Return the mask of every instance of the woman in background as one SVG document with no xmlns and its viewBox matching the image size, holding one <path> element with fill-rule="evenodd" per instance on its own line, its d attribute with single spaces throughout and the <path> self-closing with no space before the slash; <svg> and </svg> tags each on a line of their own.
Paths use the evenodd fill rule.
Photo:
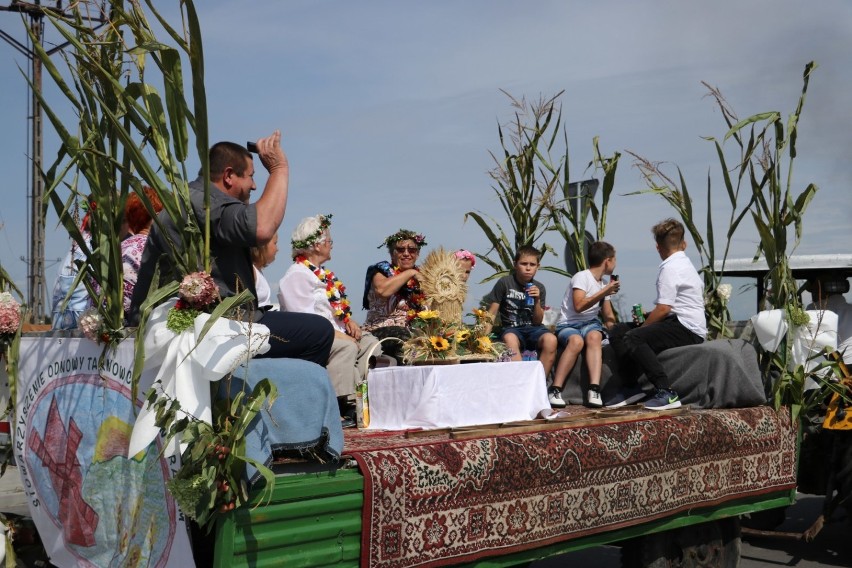
<svg viewBox="0 0 852 568">
<path fill-rule="evenodd" d="M 257 299 L 258 307 L 265 310 L 273 308 L 272 299 L 271 288 L 262 271 L 265 268 L 273 263 L 279 250 L 278 243 L 278 235 L 276 234 L 270 241 L 261 247 L 251 247 L 251 255 L 254 268 L 255 282 L 255 288 L 257 295 Z"/>
<path fill-rule="evenodd" d="M 137 193 L 133 192 L 128 196 L 125 206 L 125 219 L 130 235 L 122 241 L 121 246 L 124 285 L 123 302 L 124 313 L 126 319 L 130 308 L 130 303 L 136 283 L 142 255 L 148 238 L 148 234 L 153 223 L 153 218 Z M 144 186 L 143 191 L 150 205 L 156 214 L 164 208 L 154 188 Z"/>
<path fill-rule="evenodd" d="M 460 249 L 453 254 L 464 272 L 462 279 L 466 283 L 470 276 L 472 270 L 475 266 L 476 262 L 475 256 L 469 251 L 464 249 Z"/>
<path fill-rule="evenodd" d="M 60 266 L 52 291 L 52 305 L 51 312 L 52 330 L 69 330 L 78 328 L 78 321 L 84 311 L 92 305 L 88 292 L 82 281 L 72 290 L 72 286 L 79 272 L 78 263 L 86 263 L 86 256 L 77 241 L 72 239 L 71 248 Z M 80 229 L 85 246 L 91 249 L 91 235 L 89 231 L 89 223 L 90 219 L 89 208 L 94 205 L 87 200 L 79 206 L 86 211 L 80 224 Z"/>
</svg>

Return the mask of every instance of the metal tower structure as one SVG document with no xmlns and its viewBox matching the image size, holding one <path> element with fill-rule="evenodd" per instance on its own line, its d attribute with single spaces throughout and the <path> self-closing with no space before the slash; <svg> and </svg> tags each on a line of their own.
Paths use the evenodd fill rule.
<svg viewBox="0 0 852 568">
<path fill-rule="evenodd" d="M 42 108 L 36 93 L 42 89 L 42 64 L 35 52 L 28 44 L 22 43 L 1 29 L 0 38 L 30 60 L 31 68 L 31 79 L 34 89 L 30 89 L 30 97 L 31 145 L 30 149 L 31 173 L 31 190 L 29 208 L 30 224 L 27 287 L 27 300 L 31 323 L 44 323 L 46 318 L 45 244 L 44 191 L 44 183 L 40 174 L 43 162 L 43 139 Z M 25 2 L 14 0 L 7 6 L 0 6 L 0 11 L 19 13 L 27 19 L 29 29 L 40 45 L 44 47 L 44 18 L 47 11 L 59 16 L 67 16 L 62 0 Z M 49 56 L 66 48 L 67 42 L 45 50 Z M 102 24 L 104 20 L 91 20 Z"/>
</svg>

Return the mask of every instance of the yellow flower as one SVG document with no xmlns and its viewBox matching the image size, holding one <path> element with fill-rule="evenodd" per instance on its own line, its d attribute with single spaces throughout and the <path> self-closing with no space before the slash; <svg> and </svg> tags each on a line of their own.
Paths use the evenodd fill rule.
<svg viewBox="0 0 852 568">
<path fill-rule="evenodd" d="M 472 312 L 476 319 L 481 319 L 485 317 L 487 312 L 485 310 L 479 309 L 474 309 L 473 312 Z"/>
<path fill-rule="evenodd" d="M 480 337 L 476 340 L 478 351 L 481 353 L 487 353 L 491 351 L 492 347 L 492 343 L 489 337 L 485 336 Z"/>
<path fill-rule="evenodd" d="M 440 352 L 448 350 L 450 345 L 448 341 L 444 338 L 439 336 L 431 336 L 430 341 L 432 346 L 435 351 Z"/>
<path fill-rule="evenodd" d="M 456 334 L 456 340 L 458 343 L 462 343 L 468 340 L 470 336 L 470 331 L 466 329 L 462 329 L 464 330 L 459 330 Z"/>
<path fill-rule="evenodd" d="M 435 319 L 439 317 L 439 312 L 432 310 L 423 310 L 417 314 L 417 317 L 423 320 Z"/>
</svg>

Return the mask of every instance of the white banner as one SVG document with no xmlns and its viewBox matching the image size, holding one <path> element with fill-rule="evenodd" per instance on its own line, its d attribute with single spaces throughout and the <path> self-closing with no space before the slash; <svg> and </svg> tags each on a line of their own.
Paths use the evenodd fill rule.
<svg viewBox="0 0 852 568">
<path fill-rule="evenodd" d="M 178 462 L 162 457 L 157 443 L 131 457 L 126 457 L 132 429 L 150 379 L 143 375 L 136 403 L 131 400 L 131 380 L 133 360 L 133 341 L 127 340 L 105 356 L 99 373 L 102 347 L 86 339 L 24 336 L 21 340 L 15 423 L 15 456 L 29 502 L 30 512 L 53 564 L 61 568 L 82 566 L 105 567 L 132 566 L 181 567 L 194 566 L 184 518 L 164 485 Z"/>
</svg>

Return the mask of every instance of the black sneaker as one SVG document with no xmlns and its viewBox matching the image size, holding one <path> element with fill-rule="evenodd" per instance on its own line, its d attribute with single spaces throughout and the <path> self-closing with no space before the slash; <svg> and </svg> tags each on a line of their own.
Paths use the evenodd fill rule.
<svg viewBox="0 0 852 568">
<path fill-rule="evenodd" d="M 647 397 L 646 395 L 642 390 L 637 387 L 622 389 L 622 390 L 605 402 L 605 406 L 609 408 L 617 408 L 638 402 Z"/>
<path fill-rule="evenodd" d="M 678 395 L 675 391 L 668 389 L 658 389 L 652 398 L 645 402 L 644 406 L 646 409 L 657 410 L 666 410 L 681 407 L 681 402 Z"/>
<path fill-rule="evenodd" d="M 560 389 L 552 387 L 548 392 L 548 396 L 551 407 L 559 408 L 563 408 L 567 406 L 567 402 L 562 398 L 562 393 Z"/>
</svg>

